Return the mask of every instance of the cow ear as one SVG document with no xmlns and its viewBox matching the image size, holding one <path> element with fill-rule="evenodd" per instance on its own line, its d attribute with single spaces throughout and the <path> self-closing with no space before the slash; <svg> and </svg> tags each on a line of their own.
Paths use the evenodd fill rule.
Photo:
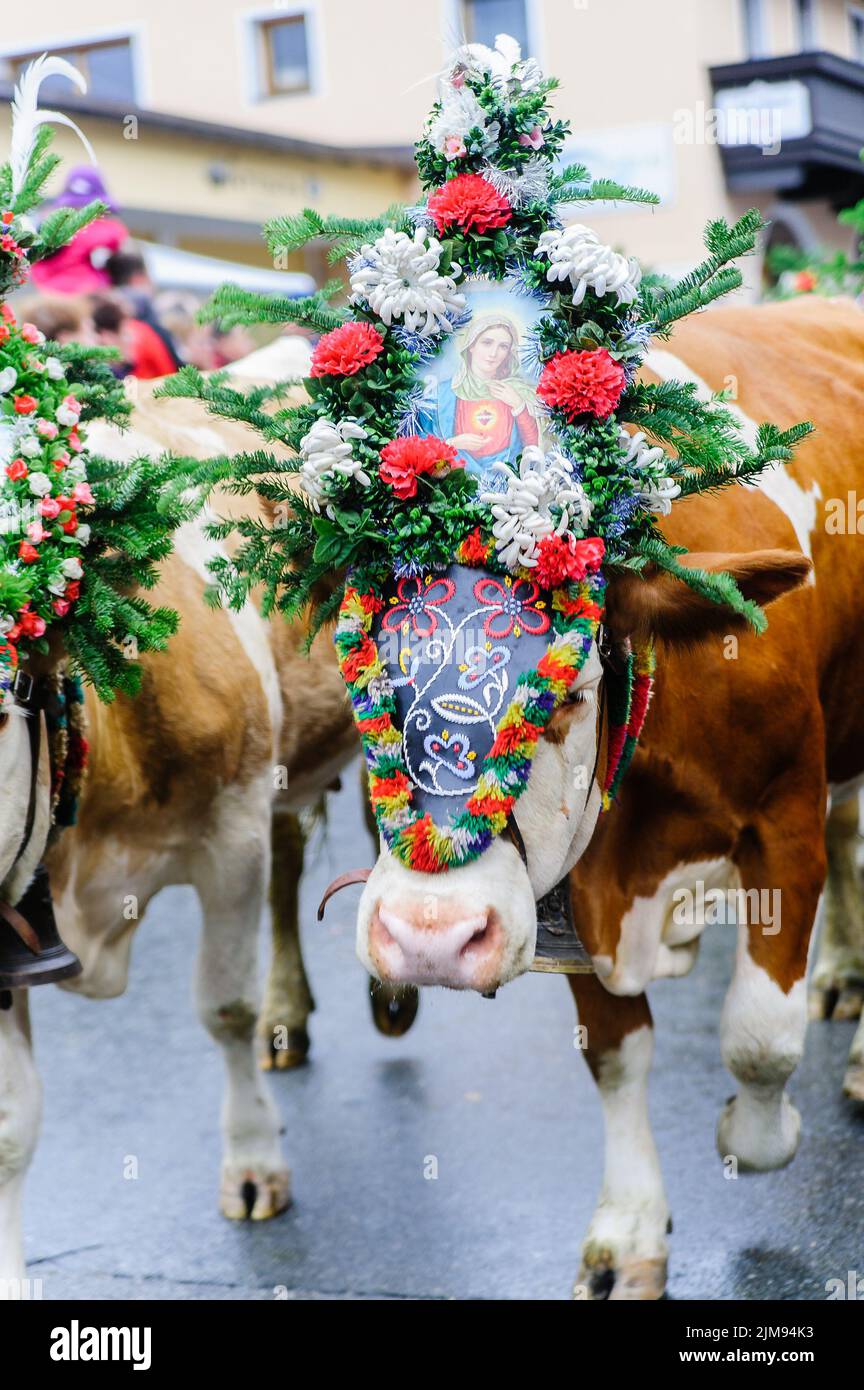
<svg viewBox="0 0 864 1390">
<path fill-rule="evenodd" d="M 693 643 L 716 634 L 724 634 L 748 628 L 748 619 L 723 604 L 707 598 L 673 575 L 653 565 L 641 572 L 620 571 L 610 578 L 606 598 L 607 621 L 614 636 L 642 641 L 655 637 L 672 642 Z M 681 566 L 731 576 L 745 598 L 761 606 L 768 604 L 804 583 L 812 563 L 800 552 L 781 550 L 763 550 L 747 554 L 707 553 L 688 553 L 679 559 Z"/>
</svg>

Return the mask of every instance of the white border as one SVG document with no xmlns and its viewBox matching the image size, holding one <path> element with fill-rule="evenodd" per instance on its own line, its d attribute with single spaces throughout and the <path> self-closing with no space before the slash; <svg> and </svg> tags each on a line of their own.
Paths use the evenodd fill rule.
<svg viewBox="0 0 864 1390">
<path fill-rule="evenodd" d="M 238 12 L 236 18 L 238 30 L 243 98 L 248 106 L 259 106 L 265 103 L 313 96 L 320 97 L 325 92 L 323 54 L 320 22 L 315 0 L 306 0 L 306 3 L 290 5 L 271 5 Z M 304 91 L 272 93 L 267 92 L 261 68 L 260 43 L 258 29 L 262 22 L 270 22 L 302 16 L 305 24 L 309 86 Z"/>
<path fill-rule="evenodd" d="M 78 47 L 85 47 L 112 41 L 125 40 L 129 41 L 133 75 L 134 90 L 130 104 L 139 107 L 148 107 L 151 97 L 150 69 L 148 47 L 144 40 L 148 26 L 144 23 L 133 23 L 109 28 L 102 28 L 84 33 L 77 31 L 51 35 L 32 44 L 0 45 L 0 59 L 17 59 L 24 53 L 53 54 Z M 93 96 L 88 87 L 87 96 Z M 116 103 L 122 105 L 122 100 Z"/>
</svg>

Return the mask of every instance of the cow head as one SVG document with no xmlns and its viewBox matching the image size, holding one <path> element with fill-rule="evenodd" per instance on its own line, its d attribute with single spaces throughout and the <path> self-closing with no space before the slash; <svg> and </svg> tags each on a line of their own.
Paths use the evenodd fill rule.
<svg viewBox="0 0 864 1390">
<path fill-rule="evenodd" d="M 454 565 L 442 575 L 401 582 L 384 591 L 384 603 L 368 626 L 381 663 L 372 679 L 392 682 L 396 711 L 386 731 L 368 727 L 368 704 L 345 670 L 373 774 L 372 795 L 382 832 L 381 854 L 365 886 L 358 910 L 356 951 L 372 975 L 393 983 L 433 984 L 489 992 L 531 968 L 536 942 L 536 902 L 573 867 L 594 833 L 603 800 L 598 774 L 603 669 L 598 651 L 596 617 L 576 621 L 575 638 L 580 652 L 566 689 L 549 699 L 540 735 L 520 771 L 526 777 L 513 812 L 519 832 L 512 837 L 471 818 L 483 803 L 484 774 L 509 744 L 502 736 L 515 702 L 537 719 L 538 674 L 548 671 L 557 640 L 549 618 L 554 600 L 529 584 Z M 607 621 L 616 644 L 660 640 L 691 644 L 744 624 L 738 617 L 662 571 L 642 576 L 627 572 L 612 579 L 606 595 Z M 767 551 L 748 556 L 690 555 L 688 565 L 732 574 L 745 597 L 766 604 L 803 581 L 810 563 L 795 552 Z M 391 741 L 396 758 L 381 761 L 381 732 Z M 450 854 L 450 867 L 441 873 L 441 856 Z M 595 591 L 602 603 L 602 580 Z"/>
</svg>

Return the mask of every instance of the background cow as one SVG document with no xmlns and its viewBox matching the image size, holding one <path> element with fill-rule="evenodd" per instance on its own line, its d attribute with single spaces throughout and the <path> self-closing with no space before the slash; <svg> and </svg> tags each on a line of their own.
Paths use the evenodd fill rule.
<svg viewBox="0 0 864 1390">
<path fill-rule="evenodd" d="M 48 855 L 58 924 L 65 941 L 83 962 L 83 974 L 68 985 L 91 996 L 110 997 L 125 989 L 132 938 L 152 896 L 167 884 L 193 884 L 204 915 L 196 992 L 202 1021 L 223 1049 L 227 1071 L 220 1208 L 228 1217 L 262 1219 L 279 1212 L 289 1202 L 289 1175 L 280 1151 L 278 1119 L 254 1059 L 254 1033 L 258 1009 L 257 966 L 258 927 L 272 861 L 274 910 L 281 953 L 266 1026 L 284 1025 L 287 1052 L 296 1060 L 306 1049 L 305 1022 L 311 1003 L 296 940 L 296 822 L 291 813 L 318 798 L 356 748 L 353 723 L 328 637 L 317 640 L 308 659 L 301 651 L 303 630 L 282 622 L 264 623 L 251 605 L 239 614 L 207 608 L 203 600 L 209 544 L 197 522 L 178 532 L 175 555 L 164 565 L 155 600 L 181 612 L 181 629 L 167 652 L 145 657 L 142 696 L 105 705 L 87 693 L 91 761 L 76 824 Z M 12 1010 L 0 1012 L 0 1279 L 21 1278 L 20 1188 L 39 1128 L 39 1081 L 31 1055 L 26 991 L 15 991 Z M 122 457 L 166 449 L 202 456 L 247 443 L 241 426 L 210 429 L 198 404 L 180 401 L 154 402 L 149 388 L 140 385 L 133 428 L 125 434 L 93 426 L 90 447 Z M 303 371 L 306 351 L 301 340 L 283 340 L 240 369 L 262 383 Z M 15 714 L 0 731 L 0 751 L 7 760 L 28 755 L 25 722 Z M 47 824 L 47 786 L 27 860 L 31 873 L 44 847 Z M 219 499 L 221 511 L 237 499 Z"/>
<path fill-rule="evenodd" d="M 861 487 L 864 460 L 859 421 L 864 393 L 864 319 L 852 307 L 818 301 L 751 309 L 729 309 L 698 318 L 677 332 L 671 350 L 648 355 L 649 375 L 688 377 L 716 390 L 732 381 L 745 430 L 764 417 L 784 426 L 801 416 L 814 420 L 817 431 L 791 466 L 771 473 L 758 490 L 735 489 L 673 509 L 666 534 L 691 548 L 796 546 L 814 562 L 814 573 L 803 587 L 771 606 L 767 635 L 731 638 L 731 623 L 689 651 L 664 639 L 662 612 L 650 612 L 635 585 L 610 615 L 618 631 L 659 630 L 657 691 L 641 745 L 612 814 L 604 818 L 571 879 L 578 926 L 598 974 L 570 979 L 580 1018 L 587 1029 L 587 1059 L 598 1084 L 607 1124 L 607 1165 L 603 1191 L 585 1243 L 580 1286 L 591 1297 L 657 1297 L 664 1287 L 669 1215 L 647 1113 L 647 1083 L 652 1051 L 652 1024 L 645 989 L 653 978 L 687 973 L 695 959 L 703 923 L 683 909 L 695 888 L 758 891 L 761 906 L 740 924 L 735 968 L 721 1019 L 721 1055 L 740 1088 L 721 1113 L 716 1136 L 720 1155 L 742 1171 L 771 1169 L 791 1161 L 799 1141 L 800 1119 L 784 1088 L 802 1053 L 806 1022 L 805 975 L 810 934 L 827 871 L 824 834 L 829 787 L 846 794 L 864 775 L 864 724 L 861 713 L 864 553 L 858 536 L 826 529 L 829 502 Z M 849 911 L 847 818 L 846 864 L 837 864 L 828 915 L 830 943 Z M 851 983 L 847 950 L 841 981 Z M 860 904 L 847 922 L 861 924 Z"/>
</svg>

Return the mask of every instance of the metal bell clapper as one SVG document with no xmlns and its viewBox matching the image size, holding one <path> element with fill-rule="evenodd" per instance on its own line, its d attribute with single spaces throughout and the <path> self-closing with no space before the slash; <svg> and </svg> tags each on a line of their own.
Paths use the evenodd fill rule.
<svg viewBox="0 0 864 1390">
<path fill-rule="evenodd" d="M 15 925 L 4 914 L 0 904 L 0 991 L 53 983 L 81 974 L 81 962 L 65 945 L 59 935 L 54 914 L 48 872 L 44 865 L 39 864 L 29 887 L 12 915 Z"/>
</svg>

